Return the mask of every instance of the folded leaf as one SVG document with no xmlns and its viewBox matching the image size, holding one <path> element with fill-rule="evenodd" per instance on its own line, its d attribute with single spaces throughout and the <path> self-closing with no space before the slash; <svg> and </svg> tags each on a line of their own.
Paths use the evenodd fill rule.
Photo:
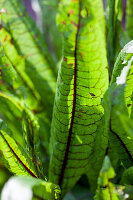
<svg viewBox="0 0 133 200">
<path fill-rule="evenodd" d="M 90 157 L 93 148 L 95 137 L 98 132 L 98 126 L 102 124 L 103 109 L 101 103 L 101 99 L 108 86 L 108 77 L 105 44 L 105 40 L 102 23 L 104 25 L 103 15 L 102 1 L 94 1 L 84 0 L 72 1 L 62 0 L 59 6 L 60 12 L 57 17 L 57 21 L 64 38 L 64 50 L 63 55 L 64 55 L 61 66 L 59 70 L 53 116 L 51 141 L 50 148 L 51 155 L 50 170 L 50 181 L 60 185 L 63 195 L 72 188 L 78 179 L 87 172 L 88 166 L 90 162 Z M 96 7 L 98 12 L 94 12 Z M 96 18 L 100 19 L 100 24 L 98 19 Z M 89 170 L 88 175 L 89 177 Z"/>
<path fill-rule="evenodd" d="M 38 176 L 38 172 L 36 171 L 34 166 L 32 162 L 28 156 L 20 146 L 19 144 L 15 142 L 15 141 L 12 137 L 10 131 L 4 123 L 4 122 L 1 121 L 0 128 L 0 149 L 2 152 L 5 158 L 8 163 L 10 171 L 16 174 L 17 175 L 27 175 L 32 176 L 37 178 Z"/>
<path fill-rule="evenodd" d="M 48 182 L 46 182 L 40 179 L 36 179 L 32 177 L 26 177 L 16 176 L 11 178 L 10 178 L 3 188 L 2 194 L 1 196 L 2 200 L 9 198 L 12 200 L 17 199 L 22 200 L 59 200 L 60 190 L 60 188 L 56 185 L 52 183 Z"/>
</svg>

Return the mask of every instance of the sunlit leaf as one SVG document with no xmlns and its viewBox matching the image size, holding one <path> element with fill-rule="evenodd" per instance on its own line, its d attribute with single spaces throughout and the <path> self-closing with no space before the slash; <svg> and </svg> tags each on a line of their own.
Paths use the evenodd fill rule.
<svg viewBox="0 0 133 200">
<path fill-rule="evenodd" d="M 87 173 L 88 166 L 90 162 L 90 157 L 93 148 L 95 137 L 98 132 L 98 126 L 102 124 L 103 110 L 101 103 L 101 99 L 108 86 L 108 76 L 106 54 L 104 28 L 104 23 L 102 1 L 89 1 L 87 0 L 73 1 L 61 0 L 59 7 L 59 14 L 57 17 L 57 22 L 64 38 L 64 47 L 62 64 L 59 70 L 53 115 L 51 143 L 50 146 L 51 157 L 50 168 L 50 180 L 61 187 L 62 191 L 62 195 L 72 188 L 77 181 L 83 174 Z M 88 177 L 92 175 L 88 169 Z M 100 133 L 103 134 L 103 128 Z M 95 12 L 96 7 L 98 12 Z M 96 19 L 100 19 L 100 22 Z"/>
</svg>

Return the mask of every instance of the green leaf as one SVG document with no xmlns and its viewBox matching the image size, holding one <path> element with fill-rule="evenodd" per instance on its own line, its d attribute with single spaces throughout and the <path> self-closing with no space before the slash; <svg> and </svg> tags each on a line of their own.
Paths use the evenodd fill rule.
<svg viewBox="0 0 133 200">
<path fill-rule="evenodd" d="M 123 163 L 122 164 L 126 168 L 132 166 L 133 162 L 132 145 L 132 141 L 128 140 L 128 135 L 125 130 L 124 125 L 125 127 L 125 123 L 124 120 L 122 124 L 122 113 L 129 121 L 129 114 L 127 114 L 131 112 L 128 105 L 129 99 L 131 102 L 132 92 L 133 90 L 131 82 L 132 82 L 132 63 L 133 59 L 132 54 L 132 42 L 129 42 L 123 49 L 120 53 L 116 61 L 114 68 L 110 87 L 109 88 L 104 97 L 105 119 L 106 119 L 105 124 L 105 128 L 107 129 L 109 137 L 109 142 L 108 153 L 111 159 L 112 163 L 116 170 L 120 169 L 120 165 L 119 161 Z"/>
<path fill-rule="evenodd" d="M 20 0 L 4 0 L 0 1 L 0 7 L 5 9 L 8 13 L 2 13 L 2 26 L 5 26 L 7 30 L 11 33 L 13 40 L 11 40 L 12 46 L 15 46 L 17 50 L 19 55 L 21 55 L 21 57 L 18 61 L 18 57 L 16 62 L 22 60 L 22 65 L 23 71 L 21 70 L 22 73 L 25 73 L 25 76 L 23 78 L 27 75 L 31 80 L 34 85 L 34 90 L 31 91 L 36 92 L 34 91 L 38 92 L 41 98 L 42 105 L 43 105 L 50 119 L 51 117 L 53 102 L 55 90 L 56 82 L 56 76 L 57 72 L 56 67 L 52 59 L 48 54 L 47 48 L 42 36 L 36 27 L 34 22 L 29 16 L 26 12 Z M 8 56 L 9 60 L 10 59 L 14 58 L 15 59 L 13 54 L 16 53 L 7 48 L 6 53 L 10 53 L 10 57 Z M 4 29 L 2 28 L 0 32 Z"/>
<path fill-rule="evenodd" d="M 131 57 L 133 54 L 133 43 L 131 40 L 130 42 L 126 44 L 119 54 L 117 58 L 114 66 L 113 73 L 111 79 L 111 84 L 115 82 L 117 82 L 117 77 L 120 77 L 122 70 L 125 66 L 129 65 L 129 69 L 128 67 L 129 70 L 132 64 L 132 57 Z M 124 74 L 127 75 L 127 73 Z M 126 79 L 126 76 L 125 77 Z"/>
<path fill-rule="evenodd" d="M 123 200 L 125 199 L 123 193 L 124 186 L 123 188 L 123 186 L 119 186 L 119 187 L 114 185 L 111 181 L 111 178 L 112 180 L 115 176 L 115 173 L 113 168 L 112 167 L 110 162 L 109 157 L 106 156 L 104 160 L 104 162 L 101 170 L 99 175 L 98 182 L 98 187 L 96 192 L 96 196 L 93 198 L 96 200 L 117 200 L 122 199 L 120 200 L 124 199 Z"/>
<path fill-rule="evenodd" d="M 36 179 L 32 177 L 19 176 L 15 176 L 15 177 L 10 178 L 6 184 L 5 185 L 2 192 L 2 198 L 5 199 L 8 195 L 8 198 L 12 199 L 17 198 L 19 199 L 21 195 L 21 199 L 33 200 L 59 200 L 60 190 L 60 188 L 56 185 L 52 183 L 44 181 L 40 179 Z M 17 191 L 16 189 L 17 187 Z"/>
<path fill-rule="evenodd" d="M 39 126 L 37 121 L 34 116 L 29 116 L 29 112 L 28 114 L 26 110 L 24 110 L 23 115 L 22 127 L 26 150 L 28 153 L 32 161 L 33 162 L 36 169 L 39 173 L 39 177 L 44 177 L 43 173 L 43 169 L 41 160 L 40 155 L 40 145 L 39 130 Z"/>
<path fill-rule="evenodd" d="M 35 177 L 38 177 L 38 172 L 36 171 L 34 166 L 32 162 L 28 156 L 24 151 L 20 145 L 16 142 L 15 141 L 11 135 L 11 133 L 7 126 L 1 120 L 0 129 L 0 149 L 2 152 L 4 156 L 4 157 L 8 163 L 10 171 L 16 174 L 17 175 L 27 175 Z"/>
<path fill-rule="evenodd" d="M 11 129 L 12 130 L 15 132 L 13 134 L 16 140 L 21 134 L 21 139 L 20 143 L 22 144 L 23 143 L 22 138 L 22 123 L 21 125 L 23 112 L 24 110 L 28 116 L 30 119 L 30 120 L 38 122 L 37 121 L 37 120 L 32 112 L 28 109 L 27 105 L 25 105 L 25 102 L 21 100 L 17 97 L 13 95 L 7 93 L 1 92 L 0 93 L 0 101 L 1 105 L 0 110 L 1 110 L 4 117 L 5 120 L 6 118 L 6 121 Z M 6 109 L 6 113 L 5 111 Z"/>
<path fill-rule="evenodd" d="M 49 1 L 43 0 L 39 0 L 40 7 L 42 8 L 43 24 L 43 31 L 46 42 L 49 48 L 49 50 L 52 54 L 53 57 L 56 61 L 57 62 L 61 59 L 62 53 L 62 40 L 61 35 L 56 25 L 56 17 L 58 6 L 58 4 L 59 0 L 47 0 Z M 50 12 L 50 16 L 49 14 Z"/>
<path fill-rule="evenodd" d="M 118 53 L 120 49 L 119 38 L 119 29 L 120 23 L 118 19 L 119 17 L 120 19 L 120 11 L 122 10 L 121 7 L 121 1 L 119 0 L 107 0 L 106 3 L 106 11 L 107 29 L 108 32 L 107 37 L 108 56 L 110 71 L 111 74 L 113 69 L 113 68 L 117 54 Z"/>
<path fill-rule="evenodd" d="M 122 178 L 122 183 L 128 185 L 133 185 L 133 166 L 129 168 L 124 171 Z"/>
<path fill-rule="evenodd" d="M 128 35 L 132 40 L 133 38 L 133 23 L 132 22 L 133 18 L 132 14 L 133 6 L 133 0 L 129 0 L 127 1 L 126 12 L 126 31 Z"/>
<path fill-rule="evenodd" d="M 9 127 L 10 127 L 12 131 L 13 129 L 13 135 L 14 135 L 16 140 L 22 144 L 23 144 L 22 137 L 21 118 L 22 120 L 22 107 L 18 98 L 14 97 L 13 95 L 9 95 L 6 93 L 0 91 L 0 111 L 2 112 L 2 116 L 6 122 L 7 122 Z"/>
<path fill-rule="evenodd" d="M 3 28 L 0 31 L 0 33 L 1 41 L 4 53 L 10 62 L 17 73 L 23 81 L 25 85 L 29 88 L 30 91 L 37 101 L 40 101 L 40 96 L 37 91 L 37 90 L 34 89 L 34 86 L 32 82 L 28 76 L 25 71 L 25 60 L 23 56 L 22 58 L 22 56 L 18 54 L 17 50 L 11 42 L 12 39 L 10 34 Z"/>
<path fill-rule="evenodd" d="M 21 70 L 18 70 L 18 68 L 16 66 L 15 60 L 19 59 L 23 59 L 22 58 L 16 51 L 15 47 L 14 47 L 10 44 L 10 40 L 12 40 L 11 36 L 7 31 L 3 29 L 4 30 L 0 33 L 1 35 L 1 42 L 2 42 L 0 46 L 0 63 L 1 75 L 1 79 L 0 90 L 4 92 L 12 94 L 20 98 L 25 101 L 26 104 L 32 109 L 36 110 L 38 106 L 38 104 L 37 100 L 39 101 L 40 98 L 36 91 L 34 93 L 33 89 L 34 90 L 33 84 L 30 85 L 29 80 L 23 71 L 23 73 L 21 73 L 22 68 L 24 67 L 24 62 L 19 62 L 19 67 Z M 10 52 L 6 51 L 7 50 L 9 49 L 16 54 L 12 60 L 11 57 Z M 7 39 L 7 44 L 5 44 L 5 43 Z M 4 39 L 5 37 L 6 39 L 6 40 Z"/>
<path fill-rule="evenodd" d="M 45 86 L 45 81 L 42 82 L 44 83 L 37 85 L 41 87 L 43 86 L 46 87 L 46 89 L 41 92 L 42 95 L 44 95 L 43 100 L 41 97 L 39 93 L 26 71 L 26 59 L 22 56 L 19 55 L 15 46 L 10 43 L 12 39 L 10 34 L 3 28 L 0 31 L 0 35 L 4 52 L 4 55 L 10 59 L 10 62 L 17 73 L 17 74 L 21 79 L 21 83 L 20 81 L 19 83 L 17 79 L 15 79 L 12 86 L 14 88 L 12 92 L 14 94 L 23 100 L 27 107 L 29 107 L 36 116 L 38 116 L 42 128 L 43 126 L 44 130 L 40 130 L 40 134 L 44 141 L 44 138 L 47 144 L 49 140 L 50 124 L 51 115 L 50 110 L 52 110 L 53 98 L 55 97 L 50 95 L 50 91 L 47 86 L 47 83 Z M 20 86 L 22 90 L 22 84 L 25 90 L 26 88 L 26 94 L 28 95 L 23 95 L 19 94 L 20 92 Z M 51 99 L 47 103 L 45 108 L 45 110 L 43 105 L 42 104 L 42 100 L 47 101 L 47 97 Z M 0 109 L 5 117 L 5 113 L 6 115 L 5 109 L 0 108 Z M 9 90 L 4 89 L 9 93 L 10 92 L 11 94 L 10 90 Z M 10 118 L 12 118 L 12 116 L 10 116 L 9 120 L 7 121 L 11 122 Z M 6 40 L 4 39 L 6 36 Z M 4 90 L 3 88 L 2 86 L 2 90 Z M 46 92 L 47 88 L 48 91 Z M 46 95 L 47 93 L 48 92 L 48 95 Z M 48 144 L 45 145 L 48 146 Z M 10 109 L 10 104 L 9 107 Z"/>
<path fill-rule="evenodd" d="M 119 160 L 123 163 L 124 167 L 130 167 L 133 163 L 132 145 L 132 141 L 129 140 L 122 123 L 121 122 L 120 117 L 120 113 L 126 114 L 125 115 L 128 120 L 129 118 L 128 114 L 124 101 L 124 89 L 125 89 L 124 85 L 115 86 L 117 85 L 114 82 L 106 94 L 106 99 L 108 95 L 108 103 L 110 100 L 110 107 L 107 107 L 106 112 L 108 108 L 108 113 L 110 113 L 110 118 L 107 119 L 108 124 L 107 122 L 106 124 L 108 128 L 109 140 L 109 148 L 108 153 L 112 162 L 115 168 Z"/>
<path fill-rule="evenodd" d="M 86 173 L 90 162 L 90 157 L 93 148 L 95 137 L 98 132 L 98 126 L 102 124 L 103 110 L 101 103 L 101 99 L 108 86 L 108 76 L 106 55 L 105 42 L 105 36 L 103 31 L 104 23 L 102 1 L 82 1 L 62 0 L 59 6 L 59 15 L 57 16 L 57 20 L 60 30 L 63 34 L 64 40 L 64 47 L 62 64 L 59 70 L 53 117 L 50 148 L 51 157 L 49 174 L 50 176 L 50 181 L 60 186 L 62 190 L 62 195 L 64 195 L 67 191 L 71 189 L 81 176 Z M 92 173 L 88 171 L 88 177 Z M 98 12 L 95 12 L 96 7 Z"/>
<path fill-rule="evenodd" d="M 125 92 L 124 90 L 125 102 L 126 106 L 130 115 L 131 111 L 132 99 L 133 88 L 132 84 L 133 78 L 133 43 L 132 41 L 125 45 L 125 46 L 121 51 L 116 61 L 113 72 L 111 82 L 111 84 L 115 82 L 117 82 L 117 84 L 122 84 L 126 83 Z"/>
</svg>

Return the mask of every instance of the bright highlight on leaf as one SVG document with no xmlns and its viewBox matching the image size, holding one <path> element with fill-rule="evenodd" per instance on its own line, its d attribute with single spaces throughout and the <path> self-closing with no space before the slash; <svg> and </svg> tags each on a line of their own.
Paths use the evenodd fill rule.
<svg viewBox="0 0 133 200">
<path fill-rule="evenodd" d="M 127 75 L 128 72 L 131 67 L 133 61 L 133 57 L 130 57 L 132 58 L 128 61 L 128 65 L 123 68 L 119 77 L 118 76 L 116 81 L 117 85 L 123 84 L 126 83 L 126 79 Z M 126 63 L 121 63 L 124 64 Z"/>
</svg>

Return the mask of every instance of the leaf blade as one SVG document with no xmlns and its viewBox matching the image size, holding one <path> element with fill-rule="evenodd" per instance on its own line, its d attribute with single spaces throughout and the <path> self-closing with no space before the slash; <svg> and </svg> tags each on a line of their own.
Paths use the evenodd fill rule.
<svg viewBox="0 0 133 200">
<path fill-rule="evenodd" d="M 30 175 L 34 177 L 38 177 L 38 175 L 37 175 L 33 165 L 32 164 L 32 163 L 26 154 L 19 145 L 15 141 L 10 135 L 11 134 L 7 134 L 7 132 L 10 133 L 8 129 L 4 123 L 2 122 L 1 121 L 0 139 L 1 143 L 0 148 L 5 158 L 9 165 L 11 172 L 12 172 L 18 175 Z"/>
<path fill-rule="evenodd" d="M 108 74 L 106 66 L 106 53 L 104 44 L 105 40 L 103 28 L 100 24 L 105 22 L 101 20 L 98 24 L 95 17 L 99 16 L 100 20 L 103 17 L 102 2 L 98 3 L 96 1 L 90 2 L 92 1 L 61 1 L 60 7 L 60 13 L 57 18 L 61 32 L 63 32 L 64 42 L 64 55 L 61 66 L 59 70 L 57 89 L 55 100 L 55 103 L 53 115 L 52 134 L 50 148 L 51 153 L 50 174 L 50 180 L 60 185 L 64 192 L 62 195 L 72 187 L 76 181 L 80 178 L 82 174 L 86 173 L 86 169 L 89 163 L 89 157 L 91 153 L 94 140 L 93 133 L 96 134 L 98 125 L 101 124 L 101 120 L 103 115 L 103 110 L 101 104 L 101 98 L 108 85 Z M 100 55 L 98 50 L 103 49 L 100 58 L 100 62 L 98 63 L 96 58 Z M 93 36 L 96 40 L 96 44 L 91 44 Z M 96 13 L 94 7 L 98 7 L 100 12 Z M 91 32 L 87 31 L 89 26 Z M 102 89 L 100 93 L 98 88 Z M 91 13 L 90 17 L 87 13 Z M 96 49 L 97 45 L 100 48 Z M 88 43 L 91 45 L 88 47 Z M 102 69 L 103 75 L 101 72 Z"/>
</svg>

